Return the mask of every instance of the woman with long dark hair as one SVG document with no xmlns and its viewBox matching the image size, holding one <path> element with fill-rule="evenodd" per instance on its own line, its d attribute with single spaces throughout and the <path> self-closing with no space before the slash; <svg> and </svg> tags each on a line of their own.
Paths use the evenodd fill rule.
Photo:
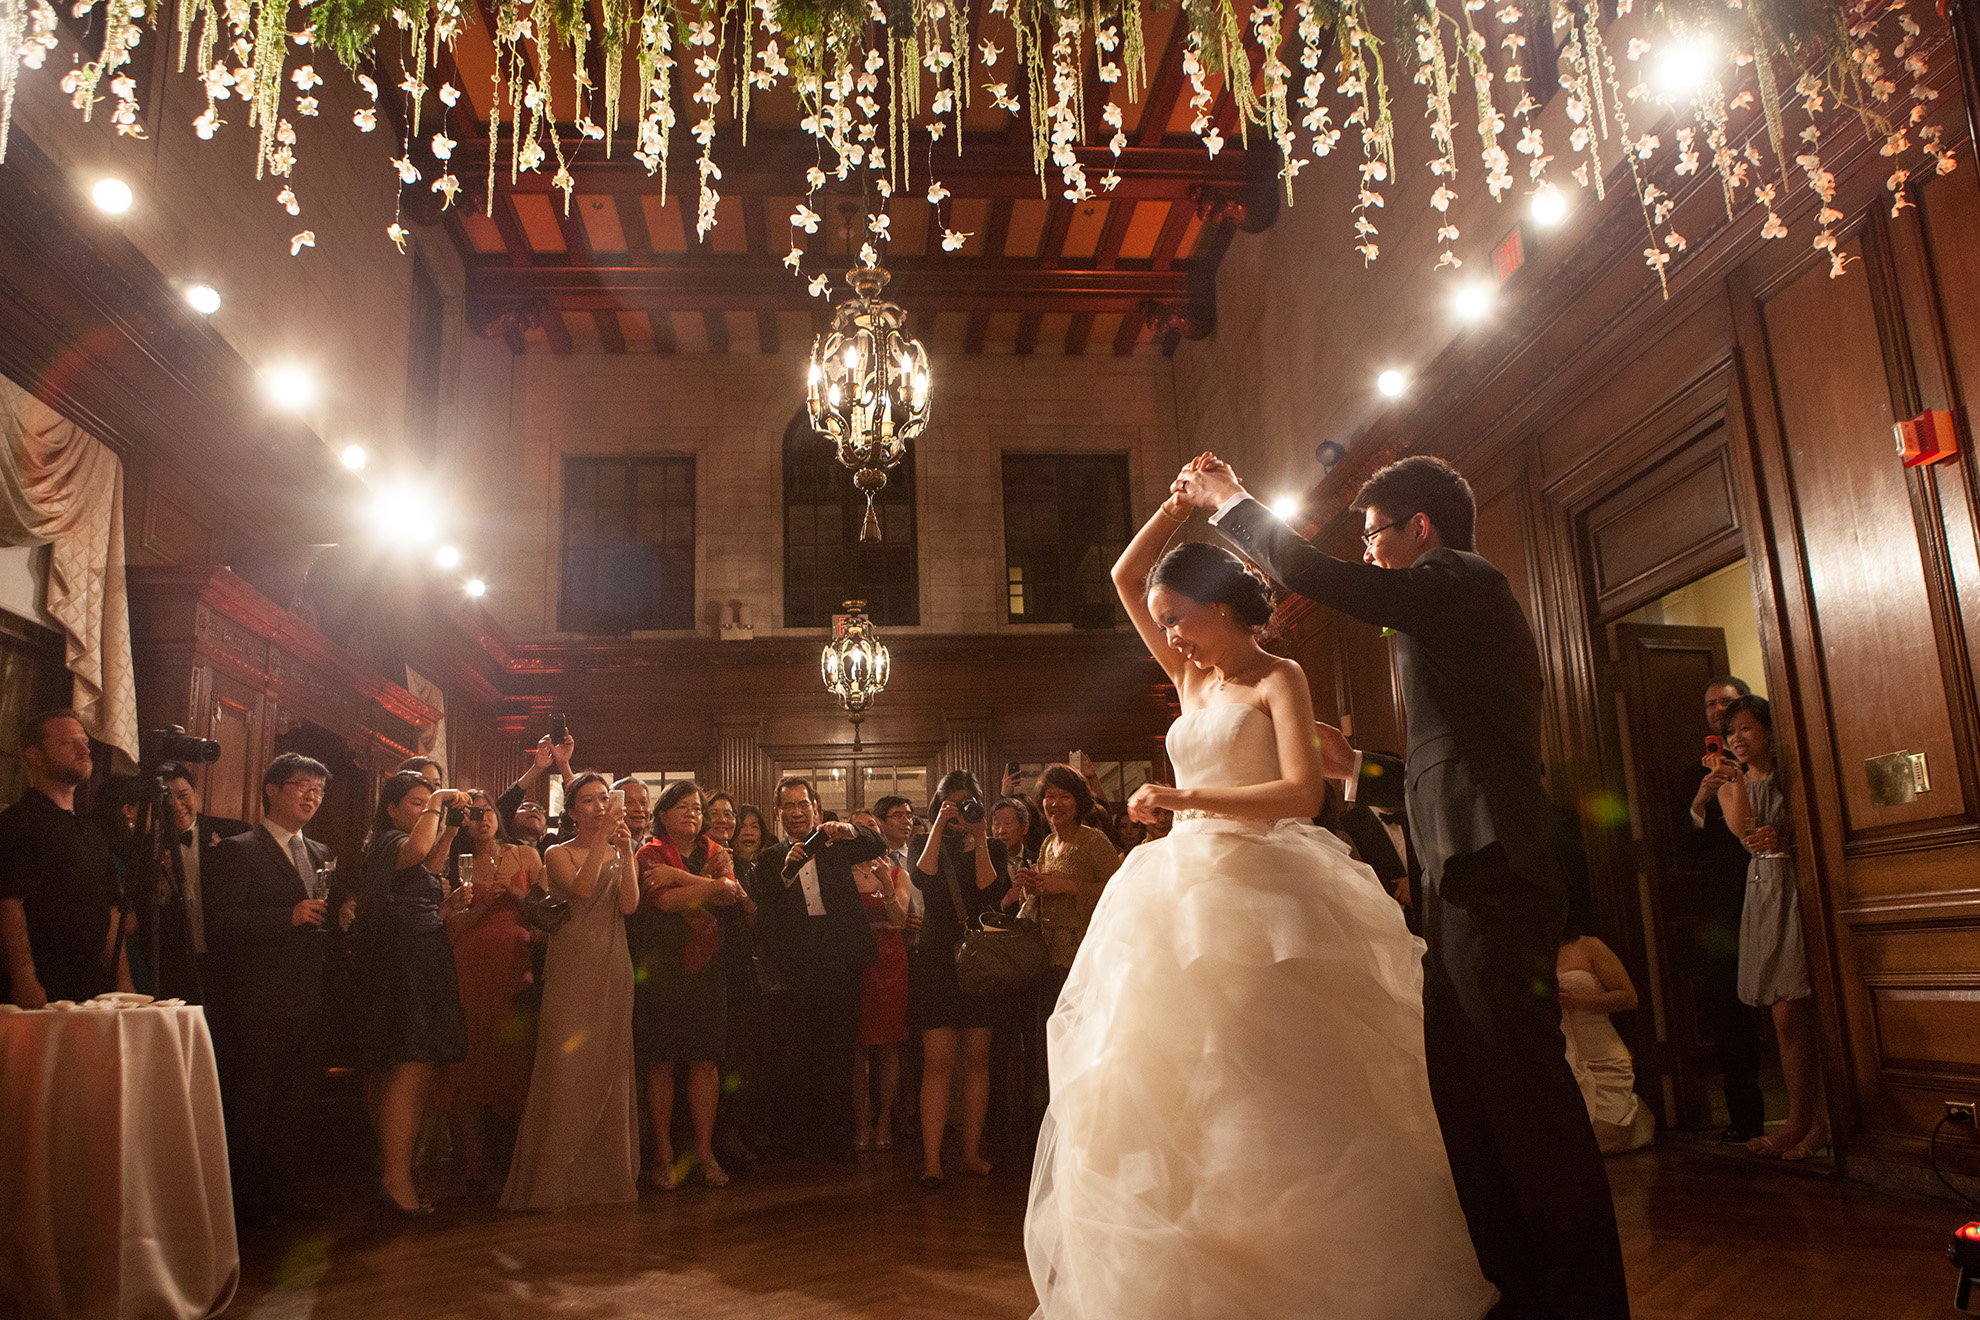
<svg viewBox="0 0 1980 1320">
<path fill-rule="evenodd" d="M 657 1156 L 648 1184 L 665 1191 L 679 1186 L 688 1175 L 686 1165 L 676 1165 L 672 1136 L 676 1066 L 686 1065 L 689 1104 L 701 1181 L 708 1187 L 723 1187 L 730 1181 L 713 1151 L 713 1132 L 720 1092 L 719 1063 L 726 1051 L 727 989 L 722 933 L 715 910 L 740 904 L 746 896 L 733 874 L 729 853 L 702 833 L 701 791 L 692 780 L 667 784 L 654 805 L 655 835 L 637 854 L 641 896 L 639 910 L 626 921 L 635 970 L 634 1034 Z"/>
<path fill-rule="evenodd" d="M 608 780 L 589 772 L 575 778 L 567 791 L 566 810 L 576 827 L 575 839 L 549 849 L 544 860 L 548 892 L 568 903 L 568 916 L 549 938 L 533 1074 L 501 1206 L 509 1211 L 637 1201 L 638 1142 L 632 1043 L 633 975 L 623 919 L 637 908 L 639 897 L 631 838 L 623 806 L 612 805 Z"/>
<path fill-rule="evenodd" d="M 454 790 L 435 790 L 418 770 L 394 772 L 384 783 L 367 839 L 355 933 L 366 1001 L 360 1037 L 365 1064 L 377 1080 L 375 1117 L 381 1153 L 381 1202 L 404 1215 L 432 1213 L 419 1196 L 412 1172 L 415 1139 L 440 1066 L 460 1062 L 467 1054 L 467 1034 L 447 922 L 471 903 L 472 889 L 462 886 L 449 894 L 445 879 L 426 868 L 429 856 L 444 856 L 454 832 L 444 826 L 443 813 L 458 795 Z"/>
<path fill-rule="evenodd" d="M 956 770 L 942 777 L 930 806 L 933 826 L 916 865 L 926 904 L 925 916 L 909 966 L 911 1008 L 923 1040 L 923 1075 L 920 1098 L 924 1151 L 924 1188 L 934 1190 L 943 1182 L 941 1147 L 950 1108 L 951 1080 L 959 1050 L 962 1058 L 962 1168 L 981 1176 L 992 1171 L 980 1149 L 990 1090 L 991 1029 L 1009 1016 L 1007 995 L 965 995 L 958 984 L 954 956 L 969 923 L 984 912 L 996 910 L 1009 885 L 1009 864 L 1004 844 L 988 837 L 987 818 L 979 783 L 970 771 Z M 974 802 L 974 821 L 962 818 L 963 804 Z"/>
</svg>

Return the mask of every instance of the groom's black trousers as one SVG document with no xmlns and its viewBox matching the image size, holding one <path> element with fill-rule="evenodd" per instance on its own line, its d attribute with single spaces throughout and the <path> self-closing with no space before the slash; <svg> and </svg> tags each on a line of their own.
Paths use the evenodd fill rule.
<svg viewBox="0 0 1980 1320">
<path fill-rule="evenodd" d="M 1483 852 L 1452 858 L 1419 898 L 1426 941 L 1424 1005 L 1428 1076 L 1460 1200 L 1483 1270 L 1505 1297 L 1494 1319 L 1605 1320 L 1629 1316 L 1629 1308 L 1610 1188 L 1584 1103 L 1565 1058 L 1555 968 L 1567 907 L 1564 889 L 1516 875 L 1496 843 Z"/>
</svg>

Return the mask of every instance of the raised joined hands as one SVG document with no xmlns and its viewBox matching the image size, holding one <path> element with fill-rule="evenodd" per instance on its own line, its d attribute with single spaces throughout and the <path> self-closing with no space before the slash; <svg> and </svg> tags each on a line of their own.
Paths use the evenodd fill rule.
<svg viewBox="0 0 1980 1320">
<path fill-rule="evenodd" d="M 1171 486 L 1172 500 L 1186 505 L 1214 510 L 1232 497 L 1246 492 L 1231 467 L 1213 453 L 1207 451 L 1192 460 L 1181 469 Z"/>
</svg>

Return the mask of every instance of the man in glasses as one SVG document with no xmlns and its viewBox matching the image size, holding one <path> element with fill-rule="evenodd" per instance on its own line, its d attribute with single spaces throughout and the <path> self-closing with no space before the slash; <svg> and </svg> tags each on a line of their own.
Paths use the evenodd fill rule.
<svg viewBox="0 0 1980 1320">
<path fill-rule="evenodd" d="M 330 774 L 319 761 L 287 752 L 271 761 L 262 779 L 263 819 L 257 828 L 221 842 L 212 852 L 206 916 L 214 976 L 209 992 L 219 1001 L 218 1051 L 238 1222 L 250 1223 L 280 1212 L 307 1213 L 315 1208 L 295 1198 L 288 1181 L 321 1073 L 317 1025 L 322 1003 L 325 959 L 332 924 L 326 907 L 333 851 L 302 833 L 321 805 Z"/>
</svg>

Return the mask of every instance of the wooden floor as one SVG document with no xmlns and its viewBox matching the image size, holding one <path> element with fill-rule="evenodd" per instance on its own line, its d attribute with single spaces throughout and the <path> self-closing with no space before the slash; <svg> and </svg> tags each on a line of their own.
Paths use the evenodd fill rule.
<svg viewBox="0 0 1980 1320">
<path fill-rule="evenodd" d="M 398 1231 L 356 1208 L 311 1229 L 272 1230 L 244 1241 L 244 1282 L 229 1316 L 369 1320 L 409 1316 L 485 1319 L 531 1316 L 800 1320 L 861 1316 L 901 1320 L 1023 1320 L 1034 1305 L 1020 1240 L 1026 1176 L 1020 1169 L 981 1180 L 955 1177 L 936 1195 L 919 1191 L 917 1154 L 908 1149 L 864 1157 L 861 1165 L 793 1164 L 756 1172 L 721 1192 L 646 1193 L 639 1206 L 512 1217 L 487 1208 L 447 1208 L 428 1225 Z M 1968 1217 L 1949 1206 L 1872 1194 L 1748 1158 L 1666 1145 L 1609 1161 L 1637 1320 L 1947 1320 L 1954 1279 L 1944 1253 L 1950 1231 Z"/>
</svg>

